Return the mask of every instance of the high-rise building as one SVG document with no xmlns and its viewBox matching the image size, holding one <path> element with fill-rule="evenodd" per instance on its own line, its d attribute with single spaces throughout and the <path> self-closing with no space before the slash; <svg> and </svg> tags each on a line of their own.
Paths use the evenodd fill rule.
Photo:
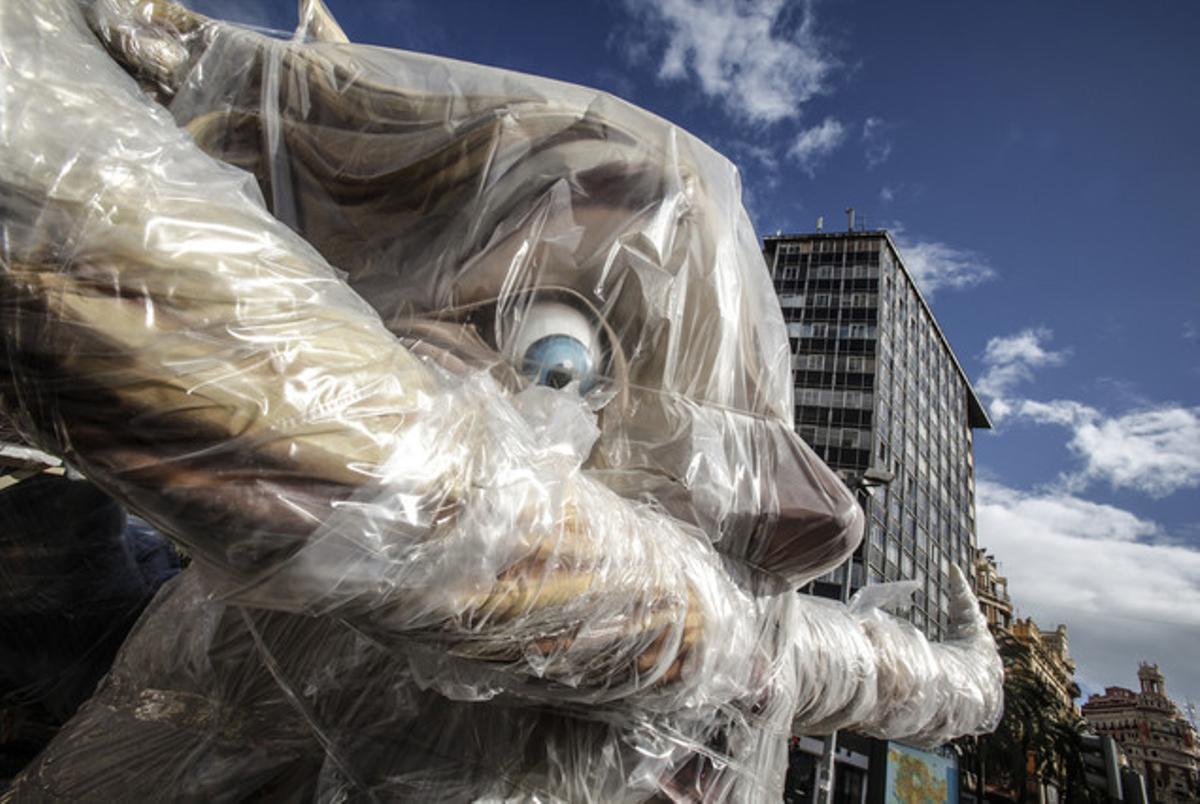
<svg viewBox="0 0 1200 804">
<path fill-rule="evenodd" d="M 1138 674 L 1141 689 L 1140 693 L 1121 687 L 1107 687 L 1104 693 L 1090 696 L 1081 712 L 1091 728 L 1099 734 L 1113 737 L 1121 746 L 1135 769 L 1143 772 L 1150 801 L 1165 804 L 1200 801 L 1200 747 L 1195 729 L 1182 715 L 1167 695 L 1164 676 L 1155 664 L 1140 663 Z"/>
<path fill-rule="evenodd" d="M 950 566 L 955 563 L 970 577 L 975 559 L 973 429 L 990 428 L 990 421 L 950 345 L 904 262 L 893 238 L 883 230 L 778 235 L 765 238 L 764 251 L 788 326 L 793 356 L 797 431 L 859 494 L 868 518 L 867 538 L 849 566 L 849 586 L 841 569 L 816 582 L 812 591 L 829 596 L 844 594 L 870 582 L 910 579 L 922 584 L 912 621 L 934 639 L 940 637 L 946 624 Z"/>
</svg>

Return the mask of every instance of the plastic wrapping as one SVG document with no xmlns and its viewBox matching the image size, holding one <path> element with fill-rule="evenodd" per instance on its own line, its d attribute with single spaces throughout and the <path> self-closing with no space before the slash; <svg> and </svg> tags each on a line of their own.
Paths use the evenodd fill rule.
<svg viewBox="0 0 1200 804">
<path fill-rule="evenodd" d="M 991 727 L 1000 708 L 1000 664 L 967 585 L 956 575 L 955 639 L 937 646 L 873 606 L 841 607 L 796 595 L 795 588 L 843 562 L 862 538 L 862 514 L 853 496 L 794 433 L 787 335 L 731 165 L 696 139 L 645 112 L 594 90 L 416 54 L 352 45 L 318 4 L 304 3 L 298 36 L 282 42 L 157 2 L 13 2 L 0 7 L 4 117 L 0 128 L 1 398 L 32 442 L 65 459 L 191 552 L 196 564 L 157 596 L 94 697 L 16 784 L 12 796 L 255 796 L 579 800 L 768 800 L 780 792 L 788 732 L 847 728 L 928 742 Z"/>
</svg>

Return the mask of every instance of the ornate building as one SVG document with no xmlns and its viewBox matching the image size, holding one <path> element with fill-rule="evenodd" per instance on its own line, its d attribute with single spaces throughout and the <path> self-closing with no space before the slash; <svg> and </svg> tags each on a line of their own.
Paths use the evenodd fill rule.
<svg viewBox="0 0 1200 804">
<path fill-rule="evenodd" d="M 1015 638 L 1029 649 L 1030 670 L 1049 685 L 1058 695 L 1065 708 L 1075 711 L 1076 705 L 1074 700 L 1080 693 L 1074 680 L 1075 664 L 1068 654 L 1069 644 L 1066 625 L 1059 624 L 1054 632 L 1043 632 L 1032 619 L 1018 619 L 1014 620 L 1009 631 Z"/>
<path fill-rule="evenodd" d="M 984 549 L 980 548 L 974 552 L 974 579 L 976 596 L 990 629 L 997 639 L 1008 638 L 1019 644 L 1022 649 L 1019 653 L 1002 653 L 1005 661 L 1005 672 L 1009 677 L 1038 679 L 1055 694 L 1063 715 L 1079 716 L 1075 700 L 1079 693 L 1074 677 L 1075 664 L 1069 655 L 1069 642 L 1066 625 L 1060 625 L 1052 632 L 1044 632 L 1030 619 L 1013 619 L 1013 604 L 1009 595 L 1007 578 L 1001 574 L 995 558 Z M 1028 753 L 1028 767 L 1023 790 L 1012 780 L 988 778 L 986 800 L 997 801 L 1047 802 L 1059 800 L 1059 788 L 1062 763 L 1056 759 L 1048 766 L 1040 766 L 1034 753 Z M 964 774 L 964 791 L 982 797 L 974 768 Z"/>
<path fill-rule="evenodd" d="M 1169 804 L 1200 801 L 1200 748 L 1195 730 L 1167 696 L 1164 677 L 1156 665 L 1142 662 L 1139 666 L 1140 693 L 1121 687 L 1107 687 L 1104 693 L 1090 696 L 1082 708 L 1082 714 L 1094 731 L 1114 738 L 1121 746 L 1133 767 L 1143 773 L 1151 802 Z"/>
<path fill-rule="evenodd" d="M 1008 591 L 1007 578 L 999 574 L 999 570 L 994 557 L 981 547 L 975 550 L 974 567 L 975 592 L 982 610 L 993 633 L 999 630 L 1008 630 L 1011 626 L 1013 607 Z"/>
</svg>

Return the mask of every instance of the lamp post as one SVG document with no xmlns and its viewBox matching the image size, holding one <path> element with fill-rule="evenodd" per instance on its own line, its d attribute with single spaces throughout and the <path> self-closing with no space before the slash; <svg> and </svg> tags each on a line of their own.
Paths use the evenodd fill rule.
<svg viewBox="0 0 1200 804">
<path fill-rule="evenodd" d="M 831 804 L 835 788 L 836 755 L 838 733 L 835 731 L 824 738 L 821 758 L 816 768 L 816 775 L 813 798 L 814 804 Z M 843 475 L 846 485 L 855 491 L 860 504 L 867 513 L 866 499 L 873 494 L 873 489 L 890 484 L 894 479 L 894 474 L 884 469 L 872 466 L 855 475 Z M 843 603 L 849 602 L 852 571 L 854 559 L 852 555 L 836 570 L 840 575 L 840 598 Z M 864 577 L 864 586 L 870 579 Z"/>
</svg>

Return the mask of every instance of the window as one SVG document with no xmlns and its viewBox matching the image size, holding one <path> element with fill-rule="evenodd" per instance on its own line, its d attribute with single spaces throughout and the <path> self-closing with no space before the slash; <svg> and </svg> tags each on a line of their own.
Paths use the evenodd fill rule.
<svg viewBox="0 0 1200 804">
<path fill-rule="evenodd" d="M 882 550 L 884 543 L 883 528 L 877 519 L 872 521 L 870 532 L 870 544 L 876 548 Z"/>
</svg>

